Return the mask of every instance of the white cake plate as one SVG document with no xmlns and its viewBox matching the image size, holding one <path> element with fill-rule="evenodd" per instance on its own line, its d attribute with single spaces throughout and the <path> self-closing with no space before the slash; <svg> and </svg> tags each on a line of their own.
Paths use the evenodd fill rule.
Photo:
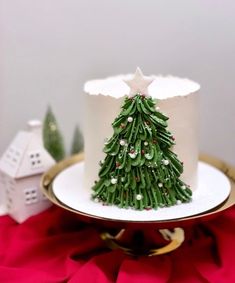
<svg viewBox="0 0 235 283">
<path fill-rule="evenodd" d="M 70 166 L 58 174 L 53 181 L 52 188 L 54 194 L 57 199 L 68 207 L 72 208 L 80 213 L 95 217 L 101 218 L 105 220 L 109 220 L 129 222 L 149 222 L 175 220 L 203 213 L 216 207 L 225 201 L 228 197 L 230 193 L 231 187 L 229 179 L 220 171 L 216 168 L 204 162 L 198 162 L 198 185 L 197 189 L 193 194 L 192 200 L 191 202 L 163 208 L 139 211 L 132 209 L 119 208 L 115 206 L 109 206 L 94 202 L 91 198 L 92 191 L 84 187 L 83 183 L 84 169 L 84 161 Z"/>
</svg>

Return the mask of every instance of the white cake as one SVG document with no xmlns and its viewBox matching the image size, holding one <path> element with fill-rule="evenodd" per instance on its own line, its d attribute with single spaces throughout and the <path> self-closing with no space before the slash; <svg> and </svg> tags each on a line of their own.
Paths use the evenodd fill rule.
<svg viewBox="0 0 235 283">
<path fill-rule="evenodd" d="M 168 124 L 169 131 L 174 135 L 176 144 L 173 148 L 173 150 L 184 164 L 184 171 L 181 178 L 184 182 L 191 186 L 193 192 L 197 186 L 198 145 L 198 137 L 199 93 L 200 85 L 190 80 L 169 76 L 165 77 L 161 76 L 150 76 L 155 79 L 149 87 L 149 95 L 159 100 L 157 105 L 164 114 L 169 117 Z M 99 165 L 99 161 L 104 159 L 105 155 L 102 150 L 103 150 L 105 139 L 111 137 L 113 133 L 111 124 L 118 115 L 125 96 L 129 93 L 129 87 L 122 81 L 131 79 L 134 75 L 119 75 L 121 76 L 111 77 L 105 79 L 88 81 L 84 86 L 85 96 L 85 123 L 84 127 L 85 149 L 85 177 L 84 184 L 89 191 L 94 184 L 94 181 L 98 179 Z"/>
</svg>

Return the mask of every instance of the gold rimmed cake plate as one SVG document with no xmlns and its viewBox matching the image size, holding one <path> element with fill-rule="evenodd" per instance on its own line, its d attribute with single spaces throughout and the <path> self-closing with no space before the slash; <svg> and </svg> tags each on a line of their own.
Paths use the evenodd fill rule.
<svg viewBox="0 0 235 283">
<path fill-rule="evenodd" d="M 114 214 L 110 213 L 110 207 L 91 201 L 89 192 L 84 189 L 81 181 L 83 173 L 83 165 L 84 155 L 80 154 L 58 163 L 42 176 L 41 185 L 43 192 L 54 204 L 74 213 L 82 220 L 96 224 L 98 229 L 102 229 L 100 235 L 108 247 L 112 249 L 121 249 L 124 253 L 135 256 L 141 255 L 152 256 L 159 255 L 171 252 L 180 247 L 185 238 L 185 233 L 183 227 L 215 217 L 235 204 L 235 168 L 220 160 L 206 155 L 201 156 L 199 166 L 199 185 L 204 179 L 204 185 L 201 184 L 202 193 L 198 196 L 194 194 L 192 203 L 195 203 L 199 197 L 198 206 L 202 202 L 208 204 L 207 206 L 198 210 L 194 204 L 195 210 L 187 208 L 189 204 L 176 206 L 177 209 L 181 207 L 187 212 L 181 217 L 167 213 L 162 213 L 161 219 L 158 212 L 164 209 L 149 211 L 144 217 L 140 218 L 144 211 L 137 211 L 133 218 L 133 211 L 125 209 L 118 209 Z M 171 208 L 164 208 L 169 211 Z M 89 207 L 88 203 L 92 206 Z"/>
<path fill-rule="evenodd" d="M 232 205 L 235 200 L 234 183 L 235 173 L 235 169 L 224 162 L 218 159 L 205 155 L 201 155 L 199 166 L 199 188 L 194 194 L 192 202 L 167 208 L 162 208 L 157 210 L 143 211 L 137 211 L 130 209 L 122 209 L 111 206 L 104 206 L 100 203 L 96 203 L 90 199 L 90 192 L 84 189 L 82 184 L 83 168 L 83 155 L 76 155 L 55 165 L 42 177 L 42 188 L 45 195 L 54 203 L 77 214 L 85 220 L 97 222 L 103 222 L 103 224 L 111 223 L 118 226 L 135 225 L 144 225 L 159 224 L 158 227 L 169 227 L 170 223 L 174 225 L 178 222 L 184 223 L 212 216 L 224 210 Z"/>
</svg>

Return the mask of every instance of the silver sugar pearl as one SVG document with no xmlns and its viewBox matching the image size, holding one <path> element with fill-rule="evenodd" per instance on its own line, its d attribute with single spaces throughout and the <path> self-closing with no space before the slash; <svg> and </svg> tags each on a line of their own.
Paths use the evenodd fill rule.
<svg viewBox="0 0 235 283">
<path fill-rule="evenodd" d="M 112 184 L 116 184 L 117 183 L 117 179 L 116 178 L 112 178 L 111 181 Z"/>
<path fill-rule="evenodd" d="M 136 197 L 137 200 L 142 200 L 143 196 L 141 194 L 137 194 Z"/>
</svg>

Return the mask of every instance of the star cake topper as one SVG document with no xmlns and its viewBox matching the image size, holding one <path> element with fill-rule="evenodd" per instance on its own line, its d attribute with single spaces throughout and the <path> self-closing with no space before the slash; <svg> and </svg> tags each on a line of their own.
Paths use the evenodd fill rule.
<svg viewBox="0 0 235 283">
<path fill-rule="evenodd" d="M 154 79 L 144 76 L 140 68 L 138 66 L 134 75 L 133 79 L 123 81 L 130 87 L 130 91 L 129 96 L 131 97 L 137 94 L 141 94 L 147 96 L 148 94 L 148 86 L 152 83 Z"/>
</svg>

